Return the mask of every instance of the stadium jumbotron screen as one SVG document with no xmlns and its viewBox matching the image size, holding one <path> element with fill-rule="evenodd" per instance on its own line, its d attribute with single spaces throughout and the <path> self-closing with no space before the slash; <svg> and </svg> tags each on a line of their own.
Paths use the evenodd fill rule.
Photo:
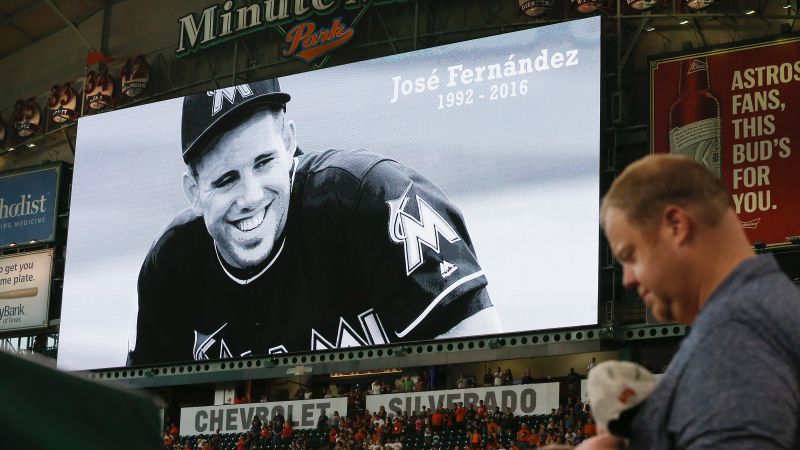
<svg viewBox="0 0 800 450">
<path fill-rule="evenodd" d="M 261 80 L 79 119 L 58 358 L 59 368 L 77 370 L 239 357 L 592 325 L 597 323 L 600 84 L 600 18 L 588 18 L 269 80 Z"/>
</svg>

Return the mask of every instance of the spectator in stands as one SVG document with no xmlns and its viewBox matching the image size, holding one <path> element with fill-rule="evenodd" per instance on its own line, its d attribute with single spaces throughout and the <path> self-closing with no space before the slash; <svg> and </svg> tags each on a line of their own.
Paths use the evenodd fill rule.
<svg viewBox="0 0 800 450">
<path fill-rule="evenodd" d="M 596 435 L 597 433 L 596 425 L 591 415 L 591 413 L 587 418 L 587 420 L 583 427 L 583 433 L 586 438 L 590 438 Z"/>
<path fill-rule="evenodd" d="M 251 436 L 255 437 L 255 436 L 259 435 L 262 427 L 262 423 L 258 415 L 254 415 L 254 416 L 251 422 L 250 431 Z"/>
<path fill-rule="evenodd" d="M 476 414 L 479 419 L 482 418 L 486 417 L 488 413 L 488 408 L 484 405 L 484 401 L 483 400 L 479 400 L 479 404 L 477 408 L 476 409 Z"/>
<path fill-rule="evenodd" d="M 246 440 L 246 436 L 248 436 L 244 433 L 240 435 L 238 440 L 237 441 L 236 446 L 237 450 L 245 450 Z"/>
<path fill-rule="evenodd" d="M 414 380 L 410 377 L 409 376 L 405 376 L 405 378 L 403 386 L 403 392 L 410 392 L 414 391 L 415 384 Z"/>
<path fill-rule="evenodd" d="M 303 385 L 299 385 L 293 396 L 293 400 L 304 400 L 305 388 Z"/>
<path fill-rule="evenodd" d="M 484 386 L 492 386 L 493 384 L 494 376 L 491 370 L 491 368 L 487 367 L 487 371 L 484 375 Z"/>
<path fill-rule="evenodd" d="M 474 429 L 471 434 L 470 438 L 470 442 L 473 448 L 479 447 L 482 443 L 482 440 L 481 435 L 477 429 Z"/>
<path fill-rule="evenodd" d="M 460 430 L 464 429 L 464 426 L 467 415 L 467 409 L 463 406 L 463 402 L 459 402 L 454 409 L 454 424 L 456 428 Z"/>
<path fill-rule="evenodd" d="M 574 444 L 576 446 L 582 443 L 585 438 L 584 435 L 583 430 L 579 427 L 575 429 L 575 436 L 573 440 Z"/>
<path fill-rule="evenodd" d="M 517 433 L 516 437 L 518 442 L 520 442 L 520 446 L 522 450 L 527 450 L 527 443 L 530 438 L 531 433 L 526 423 L 522 423 Z"/>
<path fill-rule="evenodd" d="M 339 413 L 338 411 L 334 411 L 334 413 L 331 419 L 331 424 L 329 425 L 333 428 L 337 428 L 340 426 L 340 422 L 341 418 Z"/>
<path fill-rule="evenodd" d="M 502 380 L 502 384 L 505 385 L 513 385 L 514 382 L 512 373 L 510 368 L 507 368 L 503 374 Z"/>
<path fill-rule="evenodd" d="M 283 427 L 281 431 L 281 439 L 284 440 L 291 438 L 294 430 L 291 424 L 291 420 L 289 420 L 284 422 Z"/>
<path fill-rule="evenodd" d="M 328 418 L 326 414 L 324 408 L 321 412 L 317 422 L 317 429 L 324 432 L 327 431 L 328 427 Z"/>
<path fill-rule="evenodd" d="M 526 368 L 521 379 L 521 384 L 529 384 L 533 383 L 533 377 L 532 377 L 530 368 Z"/>
<path fill-rule="evenodd" d="M 460 374 L 456 384 L 456 388 L 459 389 L 464 389 L 466 386 L 467 381 L 466 380 L 463 373 L 461 374 Z"/>
<path fill-rule="evenodd" d="M 591 360 L 587 366 L 587 375 L 588 377 L 588 372 L 594 367 L 597 365 L 596 357 L 592 357 Z"/>
<path fill-rule="evenodd" d="M 437 433 L 435 430 L 432 437 L 431 442 L 432 447 L 437 449 L 440 447 L 441 443 L 441 438 L 438 431 Z"/>
<path fill-rule="evenodd" d="M 494 372 L 493 377 L 493 385 L 496 386 L 501 386 L 503 383 L 503 373 L 501 367 L 498 366 L 496 371 Z"/>
<path fill-rule="evenodd" d="M 579 394 L 580 384 L 580 375 L 575 372 L 574 368 L 570 368 L 570 372 L 567 376 L 568 389 L 568 393 L 569 397 L 574 397 Z"/>
</svg>

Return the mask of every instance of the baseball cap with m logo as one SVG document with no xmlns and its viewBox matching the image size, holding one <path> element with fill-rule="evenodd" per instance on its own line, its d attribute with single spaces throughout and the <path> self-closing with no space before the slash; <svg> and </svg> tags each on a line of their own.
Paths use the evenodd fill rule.
<svg viewBox="0 0 800 450">
<path fill-rule="evenodd" d="M 183 101 L 181 138 L 183 160 L 188 163 L 197 151 L 203 148 L 208 141 L 218 134 L 225 131 L 242 119 L 257 106 L 272 105 L 285 108 L 285 104 L 290 100 L 290 95 L 280 91 L 278 79 L 267 79 L 262 81 L 242 84 L 186 96 Z"/>
</svg>

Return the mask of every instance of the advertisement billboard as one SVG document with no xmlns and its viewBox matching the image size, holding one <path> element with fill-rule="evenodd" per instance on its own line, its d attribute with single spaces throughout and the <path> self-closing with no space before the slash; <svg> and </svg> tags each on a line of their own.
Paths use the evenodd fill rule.
<svg viewBox="0 0 800 450">
<path fill-rule="evenodd" d="M 800 234 L 800 210 L 792 205 L 800 190 L 796 177 L 800 170 L 800 158 L 793 153 L 793 142 L 800 142 L 800 130 L 794 125 L 800 110 L 800 37 L 794 37 L 734 44 L 678 54 L 656 56 L 650 60 L 651 132 L 650 143 L 652 152 L 670 152 L 686 155 L 701 161 L 724 181 L 730 192 L 737 214 L 752 243 L 783 244 L 788 237 Z"/>
<path fill-rule="evenodd" d="M 405 413 L 410 414 L 421 411 L 423 407 L 433 410 L 440 408 L 453 408 L 454 404 L 461 403 L 468 408 L 472 405 L 478 406 L 480 401 L 484 402 L 490 412 L 496 407 L 505 412 L 508 407 L 514 415 L 529 415 L 550 414 L 551 410 L 559 407 L 559 382 L 547 383 L 527 384 L 439 391 L 400 393 L 377 395 L 367 395 L 366 400 L 366 411 L 378 411 L 382 405 L 389 414 L 398 415 Z"/>
<path fill-rule="evenodd" d="M 56 166 L 47 166 L 0 174 L 0 247 L 30 243 L 31 241 L 42 242 L 48 242 L 54 239 L 56 223 L 56 209 L 60 169 Z"/>
<path fill-rule="evenodd" d="M 302 429 L 315 428 L 319 417 L 323 412 L 331 418 L 336 411 L 343 417 L 347 417 L 347 397 L 342 397 L 321 399 L 258 403 L 181 408 L 180 419 L 180 429 L 182 435 L 212 434 L 218 429 L 222 433 L 241 433 L 249 431 L 253 418 L 257 415 L 263 423 L 267 423 L 278 414 L 282 415 L 286 421 L 291 421 L 293 429 Z"/>
<path fill-rule="evenodd" d="M 47 251 L 23 253 L 0 258 L 0 332 L 14 330 L 43 327 L 47 327 L 50 288 L 53 254 L 52 249 Z"/>
<path fill-rule="evenodd" d="M 585 325 L 597 323 L 599 158 L 600 22 L 596 17 L 273 79 L 256 81 L 81 119 L 79 124 L 72 194 L 58 364 L 64 369 L 87 369 L 319 350 Z"/>
</svg>

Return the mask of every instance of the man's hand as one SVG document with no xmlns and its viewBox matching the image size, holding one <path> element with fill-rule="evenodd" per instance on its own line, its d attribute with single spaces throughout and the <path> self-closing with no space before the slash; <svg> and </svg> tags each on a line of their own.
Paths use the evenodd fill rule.
<svg viewBox="0 0 800 450">
<path fill-rule="evenodd" d="M 609 434 L 601 434 L 588 439 L 582 442 L 575 450 L 621 450 L 623 447 L 623 441 L 621 439 Z"/>
</svg>

